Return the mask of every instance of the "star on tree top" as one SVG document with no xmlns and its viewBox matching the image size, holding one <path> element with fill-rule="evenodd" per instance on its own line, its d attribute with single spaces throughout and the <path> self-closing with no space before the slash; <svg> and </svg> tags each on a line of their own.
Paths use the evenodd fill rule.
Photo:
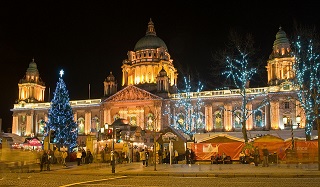
<svg viewBox="0 0 320 187">
<path fill-rule="evenodd" d="M 61 69 L 59 75 L 60 73 L 60 77 L 62 77 L 64 73 L 63 69 L 62 71 Z"/>
</svg>

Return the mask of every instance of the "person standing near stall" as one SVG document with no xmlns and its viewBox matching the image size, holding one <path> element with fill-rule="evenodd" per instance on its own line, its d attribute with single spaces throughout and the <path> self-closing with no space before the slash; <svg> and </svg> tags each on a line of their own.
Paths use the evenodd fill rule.
<svg viewBox="0 0 320 187">
<path fill-rule="evenodd" d="M 76 155 L 77 159 L 77 164 L 79 167 L 81 163 L 82 153 L 81 149 L 79 149 Z"/>
<path fill-rule="evenodd" d="M 263 158 L 263 166 L 261 167 L 268 167 L 269 166 L 268 161 L 269 152 L 265 144 L 263 150 L 262 148 Z"/>
<path fill-rule="evenodd" d="M 64 149 L 61 154 L 61 158 L 62 158 L 61 162 L 64 167 L 66 167 L 66 159 L 68 155 L 68 154 Z"/>
</svg>

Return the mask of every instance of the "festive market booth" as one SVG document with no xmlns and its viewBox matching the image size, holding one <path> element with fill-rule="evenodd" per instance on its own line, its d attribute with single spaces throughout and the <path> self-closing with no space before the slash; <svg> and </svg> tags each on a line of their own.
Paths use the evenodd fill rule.
<svg viewBox="0 0 320 187">
<path fill-rule="evenodd" d="M 239 160 L 239 155 L 245 145 L 244 140 L 227 134 L 217 134 L 212 136 L 204 138 L 205 139 L 200 140 L 192 145 L 192 149 L 195 153 L 196 157 L 196 160 L 211 160 L 211 157 L 217 154 L 222 155 L 224 152 L 227 156 L 231 156 L 231 160 Z"/>
<path fill-rule="evenodd" d="M 262 158 L 262 150 L 265 146 L 268 150 L 270 155 L 269 156 L 269 162 L 274 163 L 278 162 L 279 158 L 281 160 L 283 160 L 285 156 L 285 150 L 287 150 L 290 146 L 288 143 L 284 142 L 284 140 L 276 136 L 267 134 L 259 137 L 255 137 L 253 145 L 259 149 L 260 157 L 261 160 Z"/>
<path fill-rule="evenodd" d="M 25 138 L 25 142 L 22 145 L 23 149 L 28 150 L 42 150 L 42 144 L 40 140 L 36 137 L 32 137 L 34 138 Z"/>
</svg>

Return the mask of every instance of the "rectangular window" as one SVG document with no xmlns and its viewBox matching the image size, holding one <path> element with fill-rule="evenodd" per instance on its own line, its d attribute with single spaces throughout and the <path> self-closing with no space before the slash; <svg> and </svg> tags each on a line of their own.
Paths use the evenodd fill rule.
<svg viewBox="0 0 320 187">
<path fill-rule="evenodd" d="M 289 109 L 290 107 L 289 102 L 284 102 L 284 107 L 285 109 Z"/>
</svg>

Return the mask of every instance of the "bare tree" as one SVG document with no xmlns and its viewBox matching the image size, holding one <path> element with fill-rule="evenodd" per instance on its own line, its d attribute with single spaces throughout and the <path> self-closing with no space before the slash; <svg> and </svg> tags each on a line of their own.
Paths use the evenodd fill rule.
<svg viewBox="0 0 320 187">
<path fill-rule="evenodd" d="M 167 115 L 169 119 L 168 121 L 173 121 L 177 124 L 169 124 L 179 130 L 190 137 L 190 139 L 193 139 L 193 135 L 198 132 L 204 130 L 204 118 L 201 114 L 202 108 L 204 104 L 200 96 L 200 92 L 202 91 L 203 87 L 202 82 L 198 81 L 197 85 L 193 85 L 190 78 L 184 77 L 184 83 L 183 88 L 178 90 L 173 105 L 169 105 L 165 106 L 164 115 Z M 172 112 L 174 106 L 176 112 Z"/>
<path fill-rule="evenodd" d="M 318 130 L 318 143 L 320 146 L 320 139 L 319 141 L 320 133 L 320 116 L 319 112 L 320 106 L 320 43 L 319 36 L 316 32 L 315 27 L 301 26 L 297 26 L 295 35 L 293 41 L 293 51 L 295 58 L 295 63 L 293 68 L 295 72 L 295 85 L 298 89 L 298 100 L 300 103 L 300 107 L 303 108 L 306 116 L 306 127 L 305 125 L 306 140 L 311 140 L 313 128 Z M 317 163 L 319 163 L 318 168 L 320 171 L 320 157 Z M 318 147 L 318 153 L 320 156 L 320 150 Z"/>
<path fill-rule="evenodd" d="M 295 58 L 294 70 L 296 75 L 295 80 L 295 85 L 298 89 L 298 99 L 302 108 L 303 108 L 306 115 L 306 139 L 310 141 L 311 137 L 313 128 L 317 128 L 319 124 L 320 88 L 320 58 L 319 37 L 316 33 L 315 28 L 301 27 L 297 27 L 295 35 L 293 42 L 293 51 Z"/>
<path fill-rule="evenodd" d="M 229 88 L 232 87 L 239 89 L 238 93 L 242 98 L 239 108 L 235 107 L 231 110 L 224 109 L 225 112 L 232 112 L 233 116 L 235 116 L 237 120 L 241 122 L 241 127 L 243 135 L 245 142 L 248 142 L 246 122 L 251 115 L 256 111 L 269 104 L 268 97 L 266 97 L 266 91 L 258 94 L 250 94 L 249 84 L 253 77 L 257 72 L 260 64 L 258 60 L 254 61 L 251 61 L 254 57 L 256 49 L 254 47 L 254 40 L 252 35 L 248 34 L 243 37 L 239 35 L 234 31 L 230 32 L 229 42 L 225 50 L 221 52 L 218 52 L 215 56 L 215 61 L 223 65 L 223 71 L 222 75 L 227 77 L 225 87 Z M 254 100 L 258 96 L 263 96 L 264 99 L 262 99 L 260 104 L 254 109 L 248 109 L 247 105 Z M 235 112 L 240 109 L 241 113 Z"/>
</svg>

